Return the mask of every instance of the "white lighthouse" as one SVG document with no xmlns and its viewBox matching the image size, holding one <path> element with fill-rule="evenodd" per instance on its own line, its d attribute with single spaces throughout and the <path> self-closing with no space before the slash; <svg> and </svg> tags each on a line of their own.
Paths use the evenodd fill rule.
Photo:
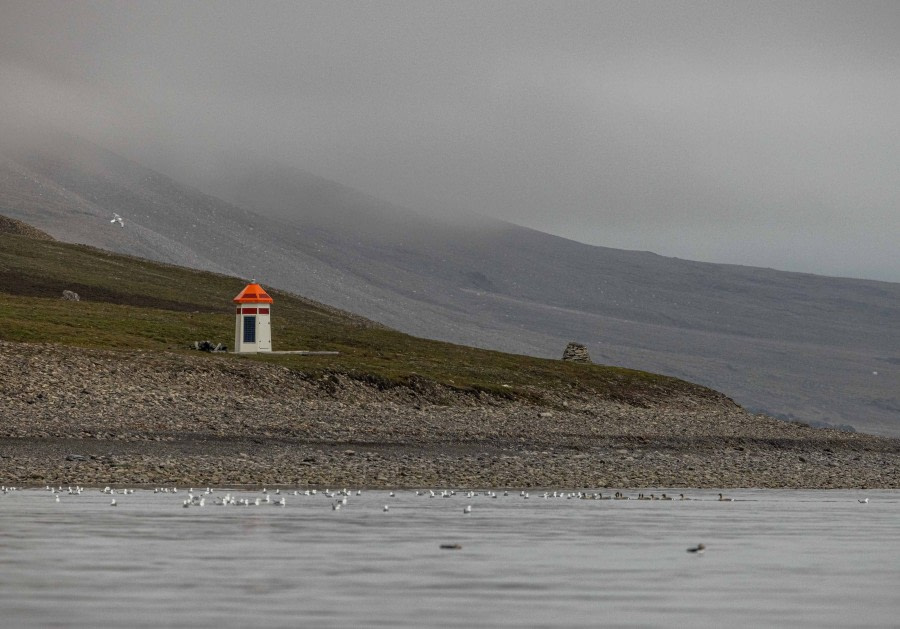
<svg viewBox="0 0 900 629">
<path fill-rule="evenodd" d="M 233 299 L 236 305 L 235 340 L 235 353 L 245 353 L 272 352 L 270 316 L 271 305 L 274 301 L 254 279 Z"/>
</svg>

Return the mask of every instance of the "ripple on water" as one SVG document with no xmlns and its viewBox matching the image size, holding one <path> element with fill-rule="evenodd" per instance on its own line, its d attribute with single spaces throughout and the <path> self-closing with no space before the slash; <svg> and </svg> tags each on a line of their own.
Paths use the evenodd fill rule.
<svg viewBox="0 0 900 629">
<path fill-rule="evenodd" d="M 895 589 L 900 579 L 900 492 L 865 492 L 871 503 L 857 504 L 858 492 L 733 491 L 734 503 L 718 503 L 715 492 L 690 492 L 693 501 L 605 501 L 484 496 L 433 499 L 410 492 L 369 492 L 351 496 L 342 511 L 332 511 L 329 497 L 286 495 L 287 505 L 181 507 L 185 495 L 146 492 L 117 496 L 119 507 L 109 508 L 109 497 L 94 490 L 55 502 L 49 492 L 28 490 L 0 496 L 0 592 L 0 615 L 14 626 L 181 626 L 187 617 L 195 627 L 286 626 L 437 626 L 506 627 L 554 625 L 594 627 L 598 621 L 628 625 L 755 626 L 769 624 L 809 627 L 859 624 L 891 626 L 898 612 Z M 684 552 L 701 541 L 708 547 L 702 557 Z M 261 493 L 232 491 L 232 495 L 253 499 Z M 460 544 L 462 550 L 440 550 L 444 543 Z M 462 515 L 463 504 L 473 504 L 473 513 Z"/>
</svg>

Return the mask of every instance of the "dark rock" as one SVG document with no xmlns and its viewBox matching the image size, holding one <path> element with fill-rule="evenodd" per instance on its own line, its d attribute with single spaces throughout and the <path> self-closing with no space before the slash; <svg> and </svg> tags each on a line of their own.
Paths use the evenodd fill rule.
<svg viewBox="0 0 900 629">
<path fill-rule="evenodd" d="M 215 344 L 208 340 L 203 341 L 195 341 L 192 345 L 193 349 L 200 351 L 213 352 L 227 352 L 227 345 L 220 343 Z"/>
</svg>

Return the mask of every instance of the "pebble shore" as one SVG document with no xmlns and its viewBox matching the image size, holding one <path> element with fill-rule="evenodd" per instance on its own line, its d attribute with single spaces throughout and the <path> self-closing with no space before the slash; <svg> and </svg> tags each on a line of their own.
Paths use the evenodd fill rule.
<svg viewBox="0 0 900 629">
<path fill-rule="evenodd" d="M 702 388 L 662 391 L 625 402 L 584 394 L 542 394 L 540 403 L 458 391 L 427 382 L 385 389 L 338 373 L 314 378 L 286 368 L 231 356 L 87 349 L 0 341 L 0 482 L 7 485 L 226 485 L 394 487 L 523 487 L 638 488 L 665 487 L 900 488 L 900 440 L 814 428 L 747 413 L 727 397 Z"/>
</svg>

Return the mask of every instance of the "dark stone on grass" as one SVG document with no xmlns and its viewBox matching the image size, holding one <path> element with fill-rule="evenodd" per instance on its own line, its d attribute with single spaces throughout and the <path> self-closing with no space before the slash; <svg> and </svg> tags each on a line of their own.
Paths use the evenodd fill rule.
<svg viewBox="0 0 900 629">
<path fill-rule="evenodd" d="M 220 343 L 215 344 L 211 341 L 205 340 L 203 341 L 195 341 L 192 345 L 193 349 L 200 351 L 213 352 L 227 352 L 227 345 Z"/>
</svg>

